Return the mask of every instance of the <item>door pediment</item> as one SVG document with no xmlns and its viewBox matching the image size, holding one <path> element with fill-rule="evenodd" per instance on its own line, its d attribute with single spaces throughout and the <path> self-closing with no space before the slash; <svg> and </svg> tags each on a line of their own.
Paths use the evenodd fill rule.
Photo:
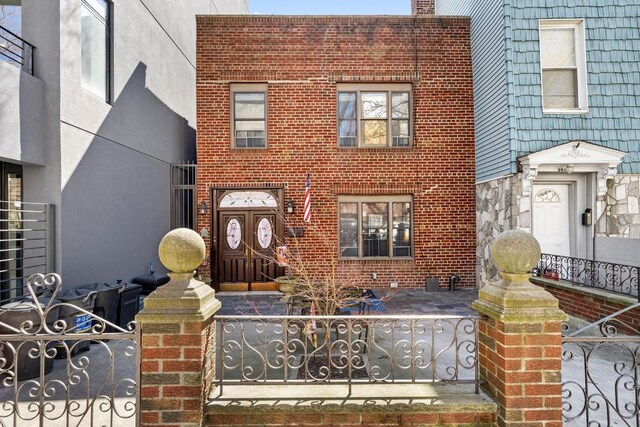
<svg viewBox="0 0 640 427">
<path fill-rule="evenodd" d="M 617 173 L 617 168 L 627 153 L 582 141 L 574 141 L 524 156 L 518 159 L 523 169 L 522 179 L 523 195 L 528 197 L 531 193 L 531 185 L 539 172 L 572 173 L 597 173 L 598 185 L 598 196 L 604 196 L 606 192 L 606 181 L 613 178 Z"/>
</svg>

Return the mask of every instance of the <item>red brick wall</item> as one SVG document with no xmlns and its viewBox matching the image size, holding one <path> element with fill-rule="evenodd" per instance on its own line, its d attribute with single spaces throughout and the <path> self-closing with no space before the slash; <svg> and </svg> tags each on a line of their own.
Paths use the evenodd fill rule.
<svg viewBox="0 0 640 427">
<path fill-rule="evenodd" d="M 342 412 L 328 411 L 323 413 L 322 409 L 316 409 L 292 411 L 291 409 L 279 411 L 275 410 L 268 411 L 244 411 L 239 407 L 234 413 L 209 415 L 206 420 L 205 426 L 262 426 L 267 425 L 275 427 L 280 426 L 313 426 L 350 427 L 366 425 L 373 426 L 451 426 L 472 426 L 477 427 L 494 426 L 495 414 L 491 412 L 456 412 L 443 410 L 438 412 L 433 411 L 425 412 L 409 411 L 405 413 L 399 412 L 376 412 L 371 409 L 359 411 L 352 406 L 350 409 Z"/>
<path fill-rule="evenodd" d="M 412 15 L 435 15 L 435 0 L 412 0 Z"/>
<path fill-rule="evenodd" d="M 198 201 L 210 199 L 209 187 L 220 185 L 262 185 L 286 182 L 285 200 L 293 199 L 298 209 L 287 221 L 291 226 L 302 226 L 305 174 L 311 171 L 314 231 L 308 227 L 298 244 L 312 271 L 321 271 L 337 253 L 322 243 L 327 237 L 334 246 L 337 240 L 337 195 L 377 195 L 406 194 L 414 197 L 414 260 L 344 261 L 339 264 L 341 274 L 351 271 L 368 278 L 376 271 L 379 277 L 371 286 L 389 286 L 390 281 L 397 281 L 401 287 L 422 287 L 427 276 L 439 277 L 443 286 L 451 274 L 460 274 L 463 286 L 475 286 L 475 246 L 474 127 L 469 20 L 464 18 L 390 17 L 331 17 L 199 16 L 197 20 L 197 113 Z M 409 149 L 337 149 L 336 84 L 341 82 L 400 82 L 413 84 L 413 146 Z M 231 149 L 230 82 L 268 82 L 268 150 Z M 210 218 L 199 215 L 199 228 L 210 228 Z"/>
<path fill-rule="evenodd" d="M 586 295 L 580 292 L 548 286 L 536 281 L 535 284 L 543 287 L 555 297 L 559 300 L 559 305 L 561 309 L 570 315 L 578 317 L 592 323 L 597 321 L 627 307 L 627 304 L 618 303 L 605 300 L 594 295 Z M 630 327 L 631 332 L 636 333 L 640 328 L 640 308 L 627 311 L 614 319 L 622 322 Z"/>
</svg>

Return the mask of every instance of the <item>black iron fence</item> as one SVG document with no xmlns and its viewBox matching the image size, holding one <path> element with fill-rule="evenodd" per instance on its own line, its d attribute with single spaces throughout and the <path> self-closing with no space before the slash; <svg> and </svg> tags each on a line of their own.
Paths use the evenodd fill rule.
<svg viewBox="0 0 640 427">
<path fill-rule="evenodd" d="M 638 298 L 638 287 L 640 280 L 640 267 L 585 259 L 549 254 L 542 254 L 541 259 L 534 271 L 534 275 L 553 280 L 561 280 L 569 282 L 575 285 L 598 289 L 614 293 Z"/>
<path fill-rule="evenodd" d="M 171 228 L 187 228 L 195 230 L 197 226 L 197 210 L 198 210 L 196 197 L 197 191 L 197 165 L 192 163 L 185 163 L 171 165 Z"/>
<path fill-rule="evenodd" d="M 0 25 L 0 59 L 11 63 L 18 66 L 24 71 L 33 75 L 34 69 L 34 61 L 33 52 L 35 48 L 34 46 L 6 28 Z"/>
<path fill-rule="evenodd" d="M 221 396 L 225 385 L 265 385 L 284 384 L 299 385 L 342 384 L 348 386 L 349 395 L 353 386 L 398 383 L 460 383 L 475 384 L 477 393 L 479 385 L 478 344 L 478 317 L 413 315 L 400 317 L 392 316 L 216 316 L 219 325 L 216 385 Z"/>
</svg>

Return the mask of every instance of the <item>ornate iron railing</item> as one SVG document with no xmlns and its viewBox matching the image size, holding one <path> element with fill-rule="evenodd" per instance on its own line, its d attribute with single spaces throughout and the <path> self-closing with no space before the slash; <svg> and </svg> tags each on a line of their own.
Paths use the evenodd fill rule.
<svg viewBox="0 0 640 427">
<path fill-rule="evenodd" d="M 417 383 L 475 383 L 477 393 L 479 387 L 478 360 L 478 317 L 414 315 L 401 317 L 384 316 L 217 316 L 218 326 L 217 376 L 218 393 L 222 394 L 224 385 L 295 384 L 347 384 L 350 395 L 353 385 L 362 384 Z"/>
<path fill-rule="evenodd" d="M 555 280 L 564 280 L 577 285 L 599 289 L 619 294 L 638 297 L 638 287 L 640 279 L 640 267 L 598 261 L 548 254 L 543 254 L 534 272 L 535 275 Z"/>
<path fill-rule="evenodd" d="M 47 426 L 56 423 L 68 426 L 101 425 L 138 425 L 140 334 L 132 322 L 125 330 L 71 303 L 60 303 L 55 298 L 60 288 L 61 280 L 55 273 L 45 276 L 38 274 L 28 278 L 27 288 L 30 298 L 0 307 L 0 425 L 30 425 Z M 32 302 L 43 294 L 48 296 L 46 304 Z M 105 333 L 105 327 L 115 331 Z"/>
<path fill-rule="evenodd" d="M 629 309 L 625 309 L 569 335 L 566 326 L 563 340 L 562 369 L 563 419 L 568 425 L 600 427 L 617 426 L 640 426 L 640 338 L 636 329 L 615 318 Z M 640 305 L 636 303 L 631 309 Z M 629 336 L 620 332 L 625 331 Z"/>
<path fill-rule="evenodd" d="M 32 75 L 34 71 L 34 66 L 33 51 L 35 47 L 14 33 L 2 26 L 0 26 L 0 60 L 4 60 L 19 66 L 24 71 Z"/>
</svg>

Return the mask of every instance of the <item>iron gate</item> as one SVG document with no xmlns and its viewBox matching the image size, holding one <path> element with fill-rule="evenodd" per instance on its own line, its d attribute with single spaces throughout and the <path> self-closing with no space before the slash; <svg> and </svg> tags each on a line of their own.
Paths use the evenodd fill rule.
<svg viewBox="0 0 640 427">
<path fill-rule="evenodd" d="M 636 327 L 632 327 L 619 318 L 627 312 L 640 306 L 639 302 L 570 334 L 566 327 L 563 339 L 562 370 L 563 416 L 565 426 L 587 426 L 591 427 L 630 426 L 640 427 L 640 336 Z"/>
<path fill-rule="evenodd" d="M 92 425 L 124 427 L 138 425 L 140 394 L 140 333 L 133 322 L 124 329 L 72 304 L 59 302 L 55 298 L 61 288 L 61 278 L 55 274 L 35 274 L 28 278 L 25 292 L 31 299 L 16 300 L 0 307 L 0 426 L 77 426 Z"/>
</svg>

